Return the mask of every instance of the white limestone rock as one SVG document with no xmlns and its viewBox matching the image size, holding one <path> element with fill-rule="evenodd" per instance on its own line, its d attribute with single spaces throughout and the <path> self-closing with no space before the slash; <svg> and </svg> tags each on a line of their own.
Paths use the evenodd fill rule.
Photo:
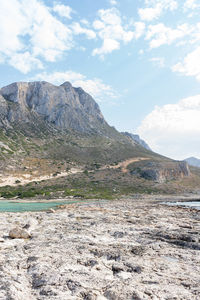
<svg viewBox="0 0 200 300">
<path fill-rule="evenodd" d="M 20 239 L 27 239 L 31 237 L 30 233 L 27 230 L 17 227 L 14 228 L 9 231 L 9 237 L 15 239 L 15 238 Z"/>
</svg>

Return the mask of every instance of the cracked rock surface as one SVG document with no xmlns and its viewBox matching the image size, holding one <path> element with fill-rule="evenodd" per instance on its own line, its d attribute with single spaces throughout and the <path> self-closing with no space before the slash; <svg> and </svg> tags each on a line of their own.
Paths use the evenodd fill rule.
<svg viewBox="0 0 200 300">
<path fill-rule="evenodd" d="M 200 296 L 200 211 L 192 209 L 170 206 L 159 204 L 162 198 L 142 197 L 112 201 L 104 201 L 67 205 L 64 209 L 53 212 L 0 213 L 0 300 L 36 300 L 50 299 L 69 300 L 73 299 L 102 300 L 177 299 L 197 300 Z M 16 227 L 27 228 L 32 236 L 26 239 L 10 239 L 9 230 Z"/>
</svg>

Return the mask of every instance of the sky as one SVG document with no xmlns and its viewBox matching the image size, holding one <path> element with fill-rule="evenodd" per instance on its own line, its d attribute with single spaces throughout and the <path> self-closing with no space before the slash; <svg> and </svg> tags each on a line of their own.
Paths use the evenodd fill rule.
<svg viewBox="0 0 200 300">
<path fill-rule="evenodd" d="M 59 85 L 66 81 L 70 81 L 75 87 L 81 86 L 85 91 L 91 94 L 98 103 L 108 123 L 120 131 L 127 131 L 139 134 L 149 145 L 154 151 L 175 159 L 182 159 L 192 156 L 200 158 L 200 9 L 200 0 L 62 0 L 58 1 L 42 0 L 0 0 L 0 88 L 16 81 L 28 81 L 43 80 Z"/>
</svg>

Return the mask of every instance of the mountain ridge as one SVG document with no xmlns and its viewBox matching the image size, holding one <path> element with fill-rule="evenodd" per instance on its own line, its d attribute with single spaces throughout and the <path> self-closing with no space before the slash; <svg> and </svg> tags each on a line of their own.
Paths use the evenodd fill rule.
<svg viewBox="0 0 200 300">
<path fill-rule="evenodd" d="M 140 137 L 138 134 L 135 134 L 127 132 L 121 132 L 122 134 L 130 138 L 138 144 L 145 148 L 146 149 L 152 151 L 148 144 L 142 139 Z"/>
<path fill-rule="evenodd" d="M 11 123 L 16 122 L 28 122 L 30 118 L 31 113 L 35 113 L 52 124 L 61 129 L 72 129 L 81 132 L 103 132 L 102 127 L 108 126 L 100 110 L 98 105 L 90 95 L 85 92 L 80 88 L 73 88 L 69 82 L 66 82 L 59 86 L 54 85 L 44 81 L 38 81 L 34 82 L 16 82 L 0 89 L 0 94 L 1 96 L 0 103 L 3 108 L 1 112 L 1 119 L 6 120 Z"/>
</svg>

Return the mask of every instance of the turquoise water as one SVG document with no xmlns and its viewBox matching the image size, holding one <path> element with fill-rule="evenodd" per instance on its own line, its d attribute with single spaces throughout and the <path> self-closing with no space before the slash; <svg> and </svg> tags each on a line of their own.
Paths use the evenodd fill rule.
<svg viewBox="0 0 200 300">
<path fill-rule="evenodd" d="M 42 211 L 47 210 L 51 208 L 56 208 L 60 205 L 65 204 L 69 204 L 77 202 L 78 201 L 59 201 L 51 202 L 53 201 L 45 202 L 20 202 L 4 200 L 0 200 L 0 212 L 16 212 L 35 211 Z"/>
</svg>

